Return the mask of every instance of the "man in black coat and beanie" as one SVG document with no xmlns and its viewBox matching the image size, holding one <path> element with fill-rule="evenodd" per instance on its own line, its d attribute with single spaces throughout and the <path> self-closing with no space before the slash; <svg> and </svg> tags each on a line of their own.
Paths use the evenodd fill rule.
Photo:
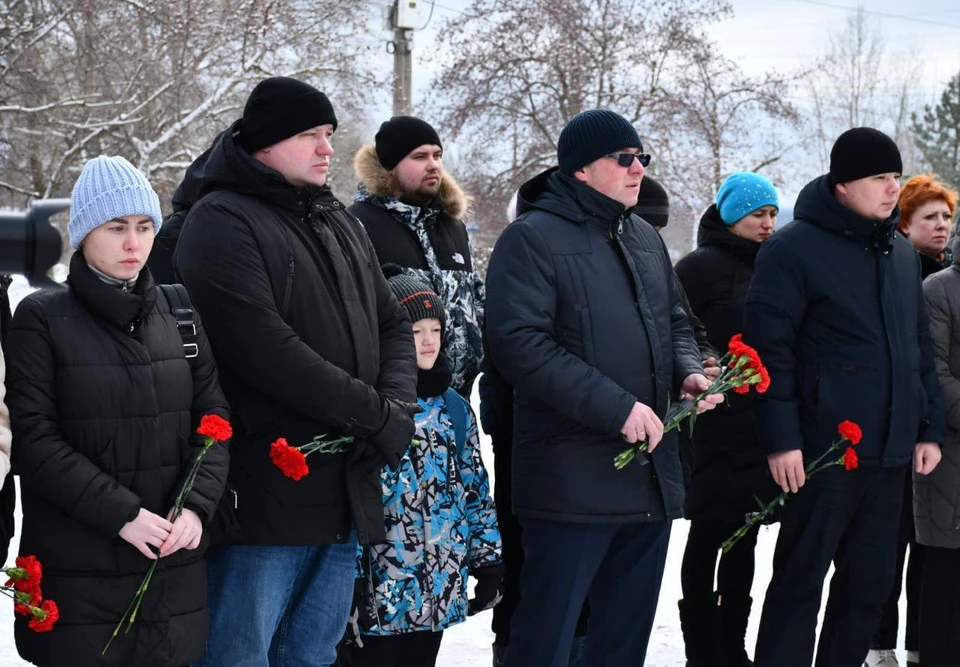
<svg viewBox="0 0 960 667">
<path fill-rule="evenodd" d="M 902 162 L 896 143 L 873 128 L 856 128 L 841 134 L 831 150 L 830 172 L 813 180 L 801 191 L 794 210 L 795 221 L 763 244 L 756 261 L 745 313 L 744 340 L 757 349 L 771 376 L 770 391 L 757 399 L 760 434 L 773 477 L 784 490 L 798 494 L 785 505 L 774 560 L 774 573 L 764 602 L 755 657 L 756 667 L 807 667 L 812 664 L 823 581 L 832 563 L 835 568 L 815 661 L 816 667 L 861 667 L 892 583 L 903 486 L 911 465 L 917 474 L 929 474 L 939 462 L 944 418 L 916 255 L 909 242 L 895 231 L 900 214 L 896 206 Z M 807 480 L 804 468 L 838 440 L 838 425 L 846 419 L 857 423 L 862 431 L 857 469 L 831 466 Z"/>
<path fill-rule="evenodd" d="M 328 98 L 310 84 L 277 76 L 258 83 L 247 100 L 242 118 L 223 133 L 201 162 L 190 169 L 179 192 L 200 198 L 190 206 L 174 256 L 174 266 L 204 318 L 234 417 L 234 450 L 229 479 L 241 536 L 210 562 L 211 632 L 202 666 L 293 661 L 299 664 L 332 664 L 349 615 L 354 587 L 356 544 L 384 540 L 385 531 L 379 473 L 384 464 L 395 467 L 414 434 L 416 363 L 410 323 L 382 275 L 375 252 L 361 224 L 333 196 L 326 182 L 337 118 Z M 272 462 L 272 443 L 281 438 L 298 447 L 321 435 L 355 437 L 345 452 L 309 456 L 307 476 L 294 481 Z"/>
<path fill-rule="evenodd" d="M 632 215 L 648 159 L 635 128 L 624 117 L 604 109 L 581 112 L 563 130 L 558 141 L 558 165 L 520 187 L 517 218 L 501 235 L 492 254 L 487 276 L 487 336 L 492 361 L 514 390 L 513 507 L 520 520 L 525 561 L 521 577 L 521 600 L 513 618 L 506 666 L 565 667 L 584 600 L 589 596 L 592 616 L 587 630 L 584 665 L 642 665 L 654 618 L 672 519 L 681 516 L 683 483 L 675 433 L 663 434 L 662 416 L 669 400 L 698 393 L 710 386 L 677 292 L 672 266 L 662 240 L 650 226 Z M 647 441 L 652 452 L 621 471 L 612 461 L 626 444 Z M 722 398 L 710 396 L 701 408 L 714 407 Z"/>
</svg>

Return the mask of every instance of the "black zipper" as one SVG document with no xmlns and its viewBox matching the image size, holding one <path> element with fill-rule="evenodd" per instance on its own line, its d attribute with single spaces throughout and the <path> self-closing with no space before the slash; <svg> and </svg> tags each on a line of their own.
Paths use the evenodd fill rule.
<svg viewBox="0 0 960 667">
<path fill-rule="evenodd" d="M 295 269 L 295 258 L 293 253 L 288 253 L 288 273 L 281 313 L 281 316 L 286 317 L 289 305 L 294 279 L 296 274 Z"/>
</svg>

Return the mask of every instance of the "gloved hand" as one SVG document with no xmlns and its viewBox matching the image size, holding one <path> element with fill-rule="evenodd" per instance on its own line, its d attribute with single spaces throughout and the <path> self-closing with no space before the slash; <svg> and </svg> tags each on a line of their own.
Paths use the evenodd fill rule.
<svg viewBox="0 0 960 667">
<path fill-rule="evenodd" d="M 479 568 L 470 571 L 470 576 L 474 577 L 477 581 L 474 598 L 468 600 L 468 617 L 477 613 L 494 607 L 501 599 L 503 595 L 503 577 L 505 568 L 501 562 L 497 564 Z"/>
<path fill-rule="evenodd" d="M 386 418 L 380 431 L 368 438 L 369 442 L 378 450 L 391 470 L 396 470 L 402 456 L 409 446 L 416 429 L 412 416 L 420 412 L 422 408 L 417 403 L 408 403 L 389 398 L 381 397 L 383 408 L 386 412 Z"/>
</svg>

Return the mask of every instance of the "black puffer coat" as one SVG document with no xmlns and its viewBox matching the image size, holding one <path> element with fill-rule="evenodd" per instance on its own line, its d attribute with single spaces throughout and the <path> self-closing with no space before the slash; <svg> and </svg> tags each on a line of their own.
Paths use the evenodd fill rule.
<svg viewBox="0 0 960 667">
<path fill-rule="evenodd" d="M 760 444 L 754 405 L 755 393 L 743 395 L 730 392 L 725 404 L 698 417 L 694 434 L 696 456 L 694 472 L 685 507 L 685 515 L 688 519 L 742 521 L 746 512 L 756 509 L 755 496 L 768 501 L 778 492 L 768 471 L 766 455 Z M 730 337 L 741 332 L 747 294 L 760 244 L 734 235 L 721 219 L 715 205 L 711 205 L 701 219 L 698 234 L 698 248 L 676 263 L 676 272 L 689 298 L 691 307 L 703 322 L 712 345 L 718 350 L 726 350 Z"/>
<path fill-rule="evenodd" d="M 25 618 L 17 616 L 15 634 L 19 654 L 40 666 L 132 665 L 162 667 L 187 664 L 202 655 L 207 634 L 205 538 L 197 550 L 181 550 L 160 561 L 132 631 L 120 635 L 103 658 L 99 655 L 138 587 L 150 561 L 117 534 L 142 508 L 166 516 L 203 441 L 194 432 L 204 414 L 228 415 L 206 336 L 197 319 L 198 357 L 188 362 L 176 324 L 146 269 L 130 294 L 100 281 L 77 252 L 71 263 L 68 290 L 33 293 L 18 306 L 7 341 L 8 393 L 14 437 L 13 462 L 22 479 L 23 531 L 19 553 L 38 557 L 43 566 L 43 595 L 59 604 L 60 619 L 51 632 L 39 634 L 28 629 Z M 215 510 L 226 480 L 229 456 L 226 447 L 216 444 L 208 453 L 186 505 L 207 522 Z"/>
<path fill-rule="evenodd" d="M 384 443 L 403 454 L 414 432 L 413 419 L 386 399 L 415 403 L 416 363 L 411 324 L 380 271 L 375 251 L 360 222 L 324 187 L 295 188 L 279 173 L 256 160 L 237 143 L 231 127 L 189 171 L 179 192 L 201 198 L 191 205 L 174 255 L 174 266 L 206 322 L 227 397 L 234 412 L 234 437 L 230 475 L 243 544 L 312 545 L 347 542 L 353 522 L 360 542 L 382 541 L 385 535 L 380 473 L 384 460 L 378 448 Z M 270 443 L 283 436 L 292 445 L 303 445 L 320 434 L 354 436 L 359 439 L 343 454 L 315 454 L 308 459 L 309 475 L 298 481 L 290 480 L 270 461 Z"/>
<path fill-rule="evenodd" d="M 613 459 L 626 446 L 619 433 L 636 400 L 651 406 L 662 416 L 686 375 L 702 371 L 700 355 L 677 291 L 673 269 L 662 240 L 651 226 L 624 210 L 624 205 L 553 169 L 521 187 L 517 219 L 504 230 L 493 251 L 487 275 L 487 339 L 493 363 L 514 388 L 513 505 L 517 515 L 557 521 L 582 522 L 629 522 L 674 518 L 681 514 L 684 490 L 676 433 L 669 433 L 651 456 L 652 465 L 635 463 L 616 471 Z"/>
</svg>

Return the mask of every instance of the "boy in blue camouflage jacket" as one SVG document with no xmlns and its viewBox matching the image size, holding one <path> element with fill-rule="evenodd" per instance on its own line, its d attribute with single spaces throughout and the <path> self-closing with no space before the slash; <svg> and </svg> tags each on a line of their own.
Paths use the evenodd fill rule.
<svg viewBox="0 0 960 667">
<path fill-rule="evenodd" d="M 346 667 L 399 667 L 403 665 L 434 666 L 444 629 L 464 621 L 467 616 L 492 607 L 500 600 L 502 575 L 501 542 L 487 474 L 481 460 L 476 421 L 468 403 L 450 388 L 451 372 L 441 348 L 444 313 L 440 299 L 428 284 L 384 266 L 389 284 L 412 321 L 419 370 L 417 392 L 422 412 L 416 416 L 416 442 L 408 449 L 395 472 L 385 468 L 381 474 L 387 541 L 362 548 L 356 600 L 361 645 L 342 646 L 339 665 Z M 477 580 L 474 598 L 468 600 L 468 574 Z"/>
</svg>

